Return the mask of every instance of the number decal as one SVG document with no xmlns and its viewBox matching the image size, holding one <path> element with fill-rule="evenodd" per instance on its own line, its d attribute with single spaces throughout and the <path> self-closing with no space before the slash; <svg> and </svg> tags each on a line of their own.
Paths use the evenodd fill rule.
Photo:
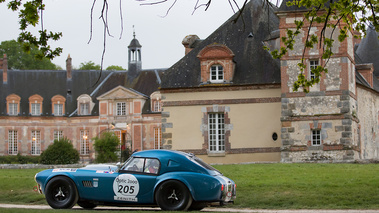
<svg viewBox="0 0 379 213">
<path fill-rule="evenodd" d="M 114 182 L 113 183 L 113 190 L 115 194 L 114 199 L 116 200 L 127 201 L 138 202 L 137 196 L 139 191 L 139 183 L 136 177 L 132 175 L 128 174 L 122 174 L 115 178 Z"/>
</svg>

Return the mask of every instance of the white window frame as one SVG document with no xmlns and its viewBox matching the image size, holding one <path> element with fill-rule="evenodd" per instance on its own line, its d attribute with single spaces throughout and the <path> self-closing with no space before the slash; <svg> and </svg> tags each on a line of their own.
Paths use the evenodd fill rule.
<svg viewBox="0 0 379 213">
<path fill-rule="evenodd" d="M 57 140 L 59 140 L 63 138 L 63 131 L 61 130 L 54 130 L 54 141 Z"/>
<path fill-rule="evenodd" d="M 9 103 L 8 106 L 9 113 L 7 114 L 12 115 L 18 115 L 18 103 Z"/>
<path fill-rule="evenodd" d="M 117 102 L 116 105 L 116 115 L 118 116 L 122 116 L 126 115 L 126 102 Z"/>
<path fill-rule="evenodd" d="M 321 146 L 321 139 L 322 141 L 321 134 L 321 130 L 319 129 L 312 129 L 311 132 L 311 145 L 314 146 Z"/>
<path fill-rule="evenodd" d="M 42 115 L 41 114 L 41 103 L 31 103 L 31 115 L 36 116 Z"/>
<path fill-rule="evenodd" d="M 89 155 L 89 145 L 88 130 L 81 130 L 80 133 L 80 155 Z"/>
<path fill-rule="evenodd" d="M 80 115 L 88 115 L 90 114 L 89 110 L 90 106 L 89 102 L 83 102 L 85 103 L 81 103 L 79 104 L 80 110 Z"/>
<path fill-rule="evenodd" d="M 31 135 L 32 141 L 31 150 L 31 154 L 34 155 L 40 155 L 41 151 L 41 135 L 39 130 L 32 130 Z"/>
<path fill-rule="evenodd" d="M 18 153 L 18 140 L 17 136 L 18 138 L 17 130 L 9 130 L 8 133 L 8 154 L 11 155 L 17 155 Z"/>
<path fill-rule="evenodd" d="M 160 112 L 161 110 L 161 102 L 159 100 L 155 100 L 154 103 L 154 112 Z"/>
<path fill-rule="evenodd" d="M 161 129 L 160 127 L 156 127 L 155 129 L 154 127 L 154 148 L 156 149 L 160 149 L 162 145 L 162 134 Z"/>
<path fill-rule="evenodd" d="M 225 152 L 225 117 L 224 113 L 209 113 L 208 116 L 208 134 L 209 148 L 209 152 L 215 153 L 224 152 Z"/>
<path fill-rule="evenodd" d="M 62 104 L 56 103 L 58 104 L 54 104 L 54 115 L 57 116 L 62 116 L 63 114 L 63 104 Z"/>
<path fill-rule="evenodd" d="M 210 82 L 213 83 L 220 83 L 224 81 L 224 67 L 220 64 L 215 64 L 210 67 Z"/>
<path fill-rule="evenodd" d="M 311 80 L 315 78 L 316 77 L 314 73 L 313 74 L 312 70 L 317 68 L 319 65 L 319 60 L 317 59 L 313 59 L 309 61 L 309 79 L 311 79 Z"/>
</svg>

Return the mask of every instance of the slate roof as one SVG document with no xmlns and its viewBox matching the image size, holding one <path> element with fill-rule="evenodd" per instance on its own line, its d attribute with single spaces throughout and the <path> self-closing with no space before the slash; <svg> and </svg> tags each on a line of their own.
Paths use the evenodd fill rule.
<svg viewBox="0 0 379 213">
<path fill-rule="evenodd" d="M 6 103 L 6 97 L 11 94 L 16 94 L 21 97 L 20 110 L 22 116 L 29 116 L 29 105 L 28 100 L 30 96 L 37 94 L 43 97 L 42 116 L 52 116 L 51 98 L 56 95 L 61 95 L 66 98 L 66 112 L 65 116 L 78 116 L 74 113 L 77 108 L 77 99 L 80 95 L 85 94 L 91 95 L 92 100 L 95 104 L 91 115 L 98 115 L 98 101 L 96 97 L 120 85 L 136 90 L 138 92 L 148 96 L 153 92 L 158 90 L 160 83 L 160 77 L 165 69 L 157 70 L 144 70 L 140 71 L 138 76 L 131 81 L 128 81 L 128 75 L 127 71 L 109 71 L 103 70 L 100 76 L 100 71 L 90 70 L 72 70 L 72 79 L 67 79 L 67 72 L 64 70 L 7 70 L 8 79 L 7 83 L 3 83 L 3 70 L 0 70 L 0 116 L 7 116 Z M 143 113 L 150 113 L 147 107 Z M 150 100 L 145 103 L 150 104 Z"/>
<path fill-rule="evenodd" d="M 200 83 L 200 62 L 197 55 L 203 48 L 210 44 L 216 43 L 225 45 L 232 50 L 235 55 L 233 59 L 235 63 L 235 71 L 233 79 L 233 85 L 265 84 L 280 83 L 280 67 L 279 60 L 274 60 L 269 52 L 263 49 L 263 41 L 270 36 L 270 32 L 278 29 L 279 23 L 279 18 L 274 14 L 276 7 L 270 7 L 262 0 L 251 0 L 246 6 L 241 17 L 234 23 L 235 20 L 239 14 L 235 14 L 208 37 L 199 43 L 196 41 L 196 47 L 166 71 L 162 79 L 161 89 L 180 88 L 186 88 L 199 87 Z"/>
</svg>

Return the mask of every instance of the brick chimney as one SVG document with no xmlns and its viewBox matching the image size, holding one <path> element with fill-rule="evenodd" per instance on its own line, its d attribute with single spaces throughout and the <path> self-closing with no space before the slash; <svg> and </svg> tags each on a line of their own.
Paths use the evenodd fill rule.
<svg viewBox="0 0 379 213">
<path fill-rule="evenodd" d="M 373 86 L 373 74 L 374 68 L 372 63 L 368 63 L 366 64 L 357 64 L 355 67 L 358 72 L 362 75 L 372 88 Z"/>
<path fill-rule="evenodd" d="M 194 47 L 192 45 L 195 41 L 201 39 L 196 35 L 190 35 L 186 36 L 183 40 L 182 43 L 185 48 L 185 55 L 189 53 Z"/>
<path fill-rule="evenodd" d="M 7 73 L 8 67 L 7 62 L 7 58 L 6 54 L 4 54 L 2 59 L 0 59 L 0 69 L 4 70 L 3 71 L 3 83 L 7 83 Z"/>
<path fill-rule="evenodd" d="M 70 54 L 68 54 L 68 56 L 66 60 L 66 66 L 67 78 L 70 79 L 72 78 L 72 57 L 71 59 Z"/>
</svg>

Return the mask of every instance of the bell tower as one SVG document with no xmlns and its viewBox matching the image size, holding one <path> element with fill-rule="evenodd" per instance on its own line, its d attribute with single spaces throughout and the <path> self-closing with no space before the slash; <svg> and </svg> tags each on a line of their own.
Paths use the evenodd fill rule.
<svg viewBox="0 0 379 213">
<path fill-rule="evenodd" d="M 136 77 L 138 74 L 138 72 L 142 70 L 141 51 L 141 47 L 142 47 L 139 42 L 136 38 L 135 31 L 133 31 L 133 38 L 128 47 L 128 76 L 132 77 Z"/>
</svg>

